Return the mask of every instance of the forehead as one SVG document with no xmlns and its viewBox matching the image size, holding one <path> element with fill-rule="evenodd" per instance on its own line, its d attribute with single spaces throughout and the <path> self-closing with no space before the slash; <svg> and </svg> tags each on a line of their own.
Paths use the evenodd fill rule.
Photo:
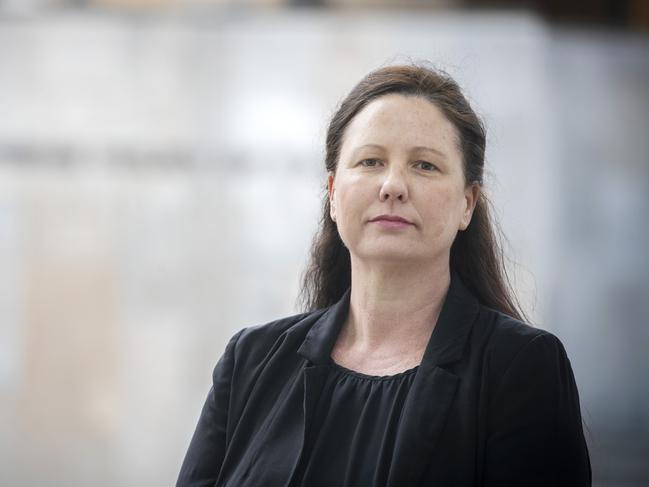
<svg viewBox="0 0 649 487">
<path fill-rule="evenodd" d="M 431 145 L 449 156 L 457 155 L 457 130 L 438 107 L 423 97 L 394 94 L 390 94 L 378 98 L 372 101 L 356 114 L 347 127 L 343 138 L 342 151 L 349 148 L 372 143 L 402 148 Z"/>
</svg>

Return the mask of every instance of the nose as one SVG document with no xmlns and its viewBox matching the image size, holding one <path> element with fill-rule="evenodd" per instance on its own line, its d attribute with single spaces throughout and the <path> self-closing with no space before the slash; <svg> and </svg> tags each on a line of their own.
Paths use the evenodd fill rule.
<svg viewBox="0 0 649 487">
<path fill-rule="evenodd" d="M 384 180 L 381 186 L 379 197 L 380 197 L 380 201 L 387 201 L 391 199 L 398 200 L 405 203 L 408 199 L 408 189 L 406 180 L 400 169 L 394 168 L 387 172 Z"/>
</svg>

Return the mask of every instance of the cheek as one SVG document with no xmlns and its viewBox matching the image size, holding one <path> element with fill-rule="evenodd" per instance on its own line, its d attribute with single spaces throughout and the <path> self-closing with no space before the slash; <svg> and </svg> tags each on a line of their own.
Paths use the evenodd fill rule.
<svg viewBox="0 0 649 487">
<path fill-rule="evenodd" d="M 338 216 L 344 219 L 349 217 L 356 216 L 366 211 L 371 202 L 372 192 L 368 185 L 360 184 L 353 184 L 353 180 L 340 187 L 337 191 L 336 205 L 337 205 Z"/>
<path fill-rule="evenodd" d="M 427 214 L 422 216 L 435 225 L 433 226 L 435 233 L 443 233 L 446 229 L 455 230 L 463 213 L 463 204 L 464 198 L 463 193 L 454 188 L 444 187 L 431 192 L 426 204 Z"/>
<path fill-rule="evenodd" d="M 370 187 L 369 189 L 366 184 L 346 184 L 341 186 L 337 189 L 335 198 L 336 206 L 336 223 L 338 231 L 346 246 L 352 248 L 359 239 L 364 230 L 365 220 L 370 217 L 369 212 L 373 202 L 373 194 Z"/>
</svg>

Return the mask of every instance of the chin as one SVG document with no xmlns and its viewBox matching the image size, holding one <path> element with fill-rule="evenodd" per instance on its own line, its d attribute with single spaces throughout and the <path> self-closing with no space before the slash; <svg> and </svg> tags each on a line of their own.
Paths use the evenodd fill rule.
<svg viewBox="0 0 649 487">
<path fill-rule="evenodd" d="M 431 255 L 428 253 L 425 254 L 414 249 L 408 248 L 402 245 L 398 246 L 382 246 L 379 248 L 372 248 L 358 249 L 358 252 L 352 252 L 353 255 L 364 261 L 380 263 L 380 262 L 391 263 L 396 263 L 421 262 L 431 259 Z"/>
</svg>

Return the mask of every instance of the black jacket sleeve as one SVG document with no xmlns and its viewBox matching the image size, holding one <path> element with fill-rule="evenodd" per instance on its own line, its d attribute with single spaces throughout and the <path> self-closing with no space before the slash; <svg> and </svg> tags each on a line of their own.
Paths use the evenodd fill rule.
<svg viewBox="0 0 649 487">
<path fill-rule="evenodd" d="M 234 354 L 237 341 L 243 330 L 231 337 L 222 356 L 217 363 L 213 371 L 213 383 L 208 394 L 187 452 L 182 465 L 176 485 L 178 487 L 194 487 L 213 486 L 216 481 L 224 458 L 226 447 L 226 434 L 232 375 L 234 364 Z"/>
<path fill-rule="evenodd" d="M 561 342 L 551 333 L 543 333 L 533 338 L 517 352 L 496 386 L 490 401 L 485 457 L 485 486 L 492 487 L 521 486 L 559 486 L 582 487 L 591 485 L 591 473 L 588 452 L 583 434 L 578 394 L 571 365 Z"/>
</svg>

